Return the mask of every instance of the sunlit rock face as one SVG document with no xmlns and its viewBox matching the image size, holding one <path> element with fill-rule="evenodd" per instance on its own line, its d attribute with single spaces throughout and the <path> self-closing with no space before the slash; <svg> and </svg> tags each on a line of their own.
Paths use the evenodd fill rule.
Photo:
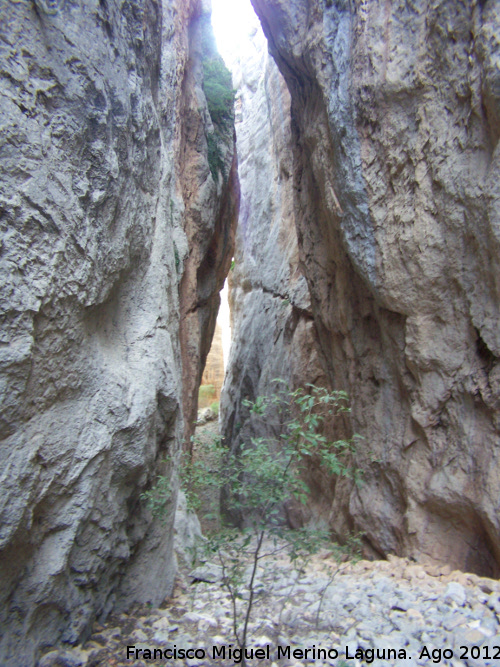
<svg viewBox="0 0 500 667">
<path fill-rule="evenodd" d="M 167 1 L 3 2 L 1 6 L 1 92 L 0 215 L 2 230 L 0 265 L 2 337 L 0 351 L 1 394 L 0 597 L 0 664 L 7 666 L 31 665 L 45 646 L 82 639 L 94 620 L 134 602 L 159 603 L 171 590 L 175 569 L 172 547 L 172 526 L 177 484 L 175 467 L 184 427 L 182 402 L 179 286 L 188 263 L 190 212 L 196 204 L 205 207 L 205 217 L 198 227 L 198 267 L 217 237 L 231 238 L 231 206 L 236 206 L 232 138 L 220 152 L 229 177 L 213 177 L 207 159 L 207 137 L 212 123 L 202 88 L 201 45 L 209 23 L 198 0 Z M 207 321 L 216 317 L 217 286 L 233 252 L 229 240 L 191 280 L 196 292 L 198 278 L 204 281 L 205 314 L 191 357 L 195 359 L 211 334 Z M 162 519 L 154 522 L 139 495 L 154 484 L 158 473 L 171 477 L 172 492 Z"/>
<path fill-rule="evenodd" d="M 250 48 L 232 65 L 234 86 L 237 91 L 236 124 L 241 200 L 233 268 L 229 274 L 232 333 L 232 345 L 222 396 L 222 433 L 229 445 L 236 450 L 241 442 L 256 436 L 273 436 L 273 424 L 267 419 L 260 432 L 254 420 L 250 420 L 248 408 L 241 401 L 275 393 L 280 387 L 273 381 L 277 378 L 285 380 L 292 389 L 305 382 L 320 382 L 325 379 L 318 360 L 316 337 L 307 285 L 299 266 L 293 193 L 290 115 L 290 97 L 284 81 L 272 59 L 268 55 L 266 42 L 261 30 L 254 27 Z"/>
<path fill-rule="evenodd" d="M 352 395 L 354 428 L 366 438 L 357 455 L 358 466 L 364 470 L 364 485 L 334 494 L 332 527 L 347 519 L 364 532 L 374 552 L 426 557 L 497 577 L 500 567 L 500 433 L 500 228 L 499 207 L 500 19 L 498 3 L 446 1 L 382 3 L 375 0 L 253 0 L 273 54 L 291 93 L 294 214 L 298 232 L 300 256 L 311 292 L 312 308 L 331 383 Z"/>
</svg>

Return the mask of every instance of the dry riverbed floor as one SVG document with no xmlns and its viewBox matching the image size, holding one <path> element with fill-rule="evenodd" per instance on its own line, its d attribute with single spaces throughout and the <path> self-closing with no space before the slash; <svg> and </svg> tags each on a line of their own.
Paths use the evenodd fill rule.
<svg viewBox="0 0 500 667">
<path fill-rule="evenodd" d="M 425 566 L 394 557 L 386 561 L 361 561 L 355 564 L 331 562 L 328 551 L 324 550 L 311 558 L 302 571 L 293 570 L 283 553 L 264 559 L 265 569 L 260 573 L 257 600 L 251 621 L 249 647 L 256 649 L 269 647 L 270 659 L 248 661 L 250 665 L 346 665 L 367 664 L 374 648 L 373 665 L 480 665 L 500 665 L 500 606 L 500 582 L 436 566 Z M 67 651 L 54 651 L 41 658 L 40 667 L 109 667 L 160 665 L 199 667 L 206 665 L 226 666 L 236 664 L 228 655 L 229 645 L 235 648 L 232 626 L 231 601 L 221 582 L 193 581 L 186 569 L 180 572 L 173 595 L 160 609 L 138 608 L 130 613 L 111 618 L 104 626 L 96 625 L 87 644 Z M 144 659 L 145 651 L 159 648 L 164 651 L 175 647 L 201 649 L 206 656 L 186 660 Z M 326 649 L 319 659 L 311 650 Z M 386 659 L 377 659 L 377 648 L 381 657 L 385 651 Z M 226 658 L 221 657 L 223 645 L 226 652 Z M 278 646 L 283 648 L 278 660 Z M 286 647 L 291 647 L 289 660 Z"/>
<path fill-rule="evenodd" d="M 292 565 L 283 551 L 262 560 L 256 590 L 256 597 L 249 629 L 248 648 L 254 650 L 254 658 L 246 662 L 250 666 L 289 667 L 303 665 L 342 667 L 370 664 L 376 667 L 439 665 L 482 667 L 488 665 L 500 666 L 500 582 L 434 565 L 418 564 L 409 560 L 392 557 L 385 561 L 336 562 L 330 551 L 324 549 L 299 567 Z M 159 665 L 198 667 L 213 665 L 220 667 L 234 666 L 240 656 L 228 653 L 237 647 L 234 637 L 231 599 L 217 574 L 217 566 L 206 566 L 194 577 L 188 565 L 180 567 L 173 595 L 158 610 L 144 606 L 111 618 L 103 625 L 96 624 L 87 643 L 74 648 L 46 653 L 37 667 L 113 667 Z M 210 422 L 197 430 L 198 443 L 194 451 L 204 452 L 208 440 L 218 436 L 217 422 Z M 177 660 L 170 658 L 175 648 L 198 650 L 197 656 Z M 203 531 L 218 529 L 218 518 L 201 519 Z M 207 490 L 201 506 L 208 507 L 214 503 L 213 490 Z M 163 651 L 164 658 L 148 659 L 155 649 Z M 258 649 L 269 652 L 269 659 L 259 659 Z M 271 543 L 264 545 L 267 553 L 276 548 Z"/>
</svg>

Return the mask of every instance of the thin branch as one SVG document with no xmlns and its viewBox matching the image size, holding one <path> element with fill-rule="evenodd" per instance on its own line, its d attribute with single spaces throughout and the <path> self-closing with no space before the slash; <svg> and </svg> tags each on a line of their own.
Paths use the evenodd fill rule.
<svg viewBox="0 0 500 667">
<path fill-rule="evenodd" d="M 258 556 L 259 560 L 267 557 L 272 556 L 285 550 L 289 548 L 289 544 L 284 544 L 284 545 L 270 552 L 267 552 Z"/>
<path fill-rule="evenodd" d="M 221 563 L 223 578 L 223 583 L 230 595 L 231 600 L 233 609 L 233 630 L 239 647 L 241 648 L 241 643 L 238 630 L 237 623 L 237 610 L 236 597 L 234 593 L 232 585 L 229 582 L 229 580 L 226 574 L 226 567 L 225 562 L 222 556 L 221 550 L 219 548 L 218 552 L 218 556 Z"/>
<path fill-rule="evenodd" d="M 339 565 L 322 591 L 321 594 L 315 621 L 316 629 L 318 629 L 319 619 L 324 598 L 327 588 L 332 584 L 334 579 L 338 573 L 342 571 L 347 567 L 341 568 Z"/>
<path fill-rule="evenodd" d="M 254 581 L 259 559 L 259 554 L 262 544 L 265 532 L 263 528 L 260 533 L 257 545 L 254 553 L 252 573 L 249 585 L 249 598 L 245 620 L 243 632 L 243 645 L 241 648 L 245 649 L 246 645 L 247 631 L 253 602 L 254 592 Z"/>
</svg>

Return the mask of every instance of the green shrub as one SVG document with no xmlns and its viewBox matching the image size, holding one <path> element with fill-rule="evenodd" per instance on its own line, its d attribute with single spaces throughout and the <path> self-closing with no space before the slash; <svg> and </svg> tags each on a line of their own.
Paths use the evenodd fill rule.
<svg viewBox="0 0 500 667">
<path fill-rule="evenodd" d="M 181 487 L 185 494 L 188 508 L 193 511 L 198 511 L 201 506 L 201 498 L 207 495 L 207 490 L 213 489 L 220 490 L 221 484 L 220 472 L 222 468 L 225 451 L 220 437 L 214 437 L 203 441 L 199 438 L 191 436 L 191 448 L 184 450 L 181 457 L 180 474 Z M 203 508 L 215 515 L 220 508 L 213 506 Z M 193 455 L 197 449 L 197 456 Z"/>
<path fill-rule="evenodd" d="M 267 538 L 280 537 L 286 540 L 288 554 L 292 563 L 300 563 L 329 536 L 322 531 L 288 530 L 283 524 L 283 507 L 293 498 L 303 503 L 307 502 L 310 490 L 304 479 L 310 461 L 331 475 L 349 477 L 359 482 L 359 471 L 352 465 L 358 436 L 331 442 L 322 432 L 324 423 L 343 413 L 350 413 L 346 392 L 332 391 L 311 385 L 291 392 L 281 380 L 277 380 L 283 387 L 270 397 L 259 397 L 254 401 L 243 401 L 254 421 L 266 423 L 273 412 L 280 414 L 281 432 L 277 438 L 256 437 L 240 445 L 238 451 L 227 451 L 218 441 L 214 461 L 218 459 L 219 465 L 207 466 L 188 459 L 181 477 L 192 506 L 196 506 L 197 490 L 208 485 L 217 486 L 223 490 L 225 508 L 230 516 L 243 517 L 245 529 L 228 528 L 210 537 L 205 543 L 206 549 L 218 558 L 223 572 L 223 584 L 229 592 L 232 604 L 233 632 L 239 648 L 244 649 L 247 644 L 249 623 L 255 601 L 257 574 L 262 559 L 271 554 L 263 550 Z M 245 575 L 250 560 L 250 579 Z"/>
<path fill-rule="evenodd" d="M 226 67 L 221 57 L 216 57 L 208 58 L 203 61 L 203 90 L 205 94 L 208 108 L 213 124 L 221 130 L 231 128 L 234 121 L 234 102 L 235 92 L 232 87 L 232 77 L 230 72 Z"/>
<path fill-rule="evenodd" d="M 217 132 L 207 134 L 207 147 L 209 167 L 214 181 L 217 181 L 219 170 L 222 174 L 224 179 L 226 178 L 226 171 L 220 147 L 217 138 Z"/>
<path fill-rule="evenodd" d="M 219 412 L 219 401 L 214 401 L 214 402 L 210 404 L 210 408 L 214 413 L 214 414 L 218 416 Z"/>
<path fill-rule="evenodd" d="M 225 137 L 229 139 L 234 127 L 234 100 L 235 92 L 232 87 L 232 77 L 219 54 L 212 54 L 203 59 L 203 89 L 207 102 L 208 109 L 215 131 L 207 135 L 208 162 L 213 179 L 217 181 L 219 171 L 225 180 L 227 176 L 221 147 Z"/>
<path fill-rule="evenodd" d="M 140 496 L 141 500 L 145 501 L 148 508 L 154 517 L 165 521 L 168 515 L 168 505 L 172 502 L 173 494 L 170 476 L 160 475 L 157 479 L 155 485 L 150 489 L 144 492 Z"/>
</svg>

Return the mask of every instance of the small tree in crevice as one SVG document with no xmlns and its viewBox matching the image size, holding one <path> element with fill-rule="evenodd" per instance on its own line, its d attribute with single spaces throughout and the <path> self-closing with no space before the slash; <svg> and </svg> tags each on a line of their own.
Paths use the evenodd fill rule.
<svg viewBox="0 0 500 667">
<path fill-rule="evenodd" d="M 273 395 L 243 402 L 254 420 L 266 420 L 272 410 L 280 415 L 281 432 L 276 438 L 256 437 L 240 445 L 238 452 L 219 449 L 220 463 L 218 470 L 199 470 L 192 461 L 183 483 L 190 488 L 190 493 L 196 495 L 196 486 L 207 476 L 205 481 L 224 488 L 226 509 L 229 515 L 243 518 L 243 528 L 228 528 L 210 537 L 206 543 L 206 550 L 216 556 L 222 569 L 223 581 L 231 599 L 233 620 L 233 630 L 244 664 L 251 616 L 259 593 L 258 572 L 261 560 L 280 551 L 286 552 L 292 561 L 300 562 L 299 558 L 324 544 L 324 535 L 306 530 L 288 530 L 284 520 L 284 507 L 292 498 L 302 503 L 308 502 L 310 491 L 305 479 L 305 473 L 311 462 L 331 475 L 349 477 L 359 484 L 360 474 L 352 462 L 359 436 L 331 442 L 323 433 L 325 421 L 334 419 L 342 413 L 350 413 L 346 392 L 332 391 L 311 385 L 290 392 L 282 380 L 276 380 L 279 389 Z"/>
</svg>

